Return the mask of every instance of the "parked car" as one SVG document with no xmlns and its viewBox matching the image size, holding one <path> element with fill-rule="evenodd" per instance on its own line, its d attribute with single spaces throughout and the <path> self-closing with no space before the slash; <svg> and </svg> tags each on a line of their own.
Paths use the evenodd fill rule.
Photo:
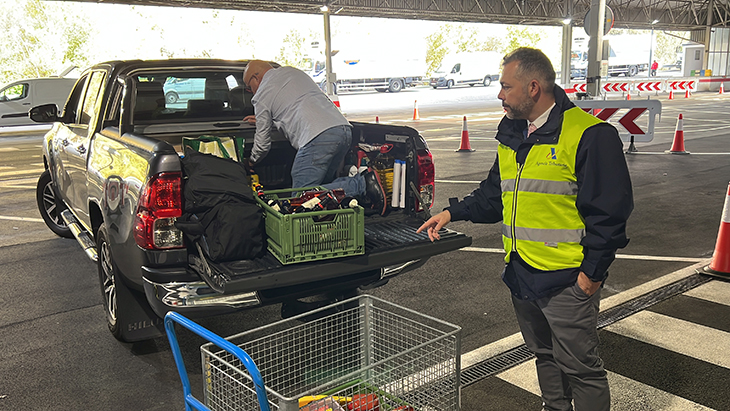
<svg viewBox="0 0 730 411">
<path fill-rule="evenodd" d="M 16 126 L 37 124 L 29 118 L 28 112 L 32 107 L 45 104 L 53 104 L 62 109 L 76 81 L 74 78 L 53 77 L 18 80 L 0 88 L 0 126 Z"/>
<path fill-rule="evenodd" d="M 389 160 L 400 159 L 407 182 L 401 205 L 385 214 L 364 215 L 362 254 L 284 264 L 268 250 L 259 257 L 220 264 L 225 271 L 213 282 L 198 266 L 201 252 L 186 241 L 176 223 L 183 213 L 182 195 L 188 180 L 182 174 L 181 146 L 184 138 L 230 137 L 239 142 L 240 158 L 249 156 L 256 128 L 242 119 L 252 112 L 249 93 L 244 89 L 242 78 L 247 61 L 173 59 L 156 61 L 118 61 L 99 64 L 87 70 L 77 82 L 61 114 L 53 103 L 32 108 L 30 117 L 37 122 L 57 122 L 44 138 L 42 155 L 45 168 L 37 183 L 37 204 L 47 226 L 59 236 L 75 237 L 88 257 L 96 262 L 108 330 L 119 340 L 134 341 L 158 337 L 164 333 L 162 317 L 171 310 L 191 317 L 222 314 L 259 306 L 282 303 L 282 314 L 305 298 L 349 294 L 361 288 L 373 288 L 385 285 L 391 278 L 422 266 L 430 257 L 470 245 L 471 237 L 448 229 L 442 230 L 440 242 L 431 242 L 426 234 L 414 232 L 426 219 L 434 199 L 434 160 L 424 139 L 413 127 L 352 122 L 354 139 L 350 156 L 359 162 L 359 144 L 386 146 Z M 291 167 L 296 152 L 281 132 L 273 133 L 270 154 L 255 167 L 260 182 L 267 189 L 291 189 Z M 171 78 L 193 78 L 204 86 L 203 99 L 189 99 L 184 107 L 168 106 L 163 85 Z M 343 241 L 334 226 L 320 236 L 304 233 L 318 253 L 324 240 L 338 246 Z"/>
</svg>

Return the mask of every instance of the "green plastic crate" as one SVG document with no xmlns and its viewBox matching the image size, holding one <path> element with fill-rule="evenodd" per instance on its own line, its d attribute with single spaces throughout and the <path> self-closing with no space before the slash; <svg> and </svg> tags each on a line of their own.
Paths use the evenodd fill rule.
<svg viewBox="0 0 730 411">
<path fill-rule="evenodd" d="M 265 211 L 264 215 L 268 249 L 282 264 L 288 264 L 320 260 L 364 254 L 364 211 L 362 207 L 292 214 L 283 214 L 271 208 L 261 199 L 256 197 L 259 204 Z M 265 199 L 288 199 L 291 193 L 305 190 L 309 188 L 294 188 L 264 191 Z M 334 220 L 320 222 L 314 221 L 313 217 L 330 215 L 335 214 Z"/>
</svg>

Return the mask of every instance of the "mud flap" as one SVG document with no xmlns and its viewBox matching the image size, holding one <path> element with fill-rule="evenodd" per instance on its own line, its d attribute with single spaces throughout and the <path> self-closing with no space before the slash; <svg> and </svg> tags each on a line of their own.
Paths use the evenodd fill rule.
<svg viewBox="0 0 730 411">
<path fill-rule="evenodd" d="M 164 323 L 163 319 L 157 316 L 147 302 L 146 296 L 142 293 L 131 289 L 120 281 L 116 285 L 116 289 L 118 324 L 120 328 L 121 340 L 128 342 L 132 342 L 152 339 L 165 335 Z"/>
</svg>

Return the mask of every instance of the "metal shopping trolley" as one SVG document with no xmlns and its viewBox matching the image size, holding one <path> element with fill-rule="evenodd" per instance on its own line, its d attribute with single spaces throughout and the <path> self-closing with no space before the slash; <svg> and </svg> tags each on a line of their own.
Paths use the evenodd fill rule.
<svg viewBox="0 0 730 411">
<path fill-rule="evenodd" d="M 187 407 L 192 406 L 199 410 L 224 411 L 242 410 L 319 411 L 460 411 L 460 327 L 368 295 L 363 295 L 223 339 L 178 314 L 169 313 L 164 320 L 183 385 Z M 201 346 L 204 400 L 203 404 L 193 397 L 174 331 L 175 321 L 210 341 Z"/>
</svg>

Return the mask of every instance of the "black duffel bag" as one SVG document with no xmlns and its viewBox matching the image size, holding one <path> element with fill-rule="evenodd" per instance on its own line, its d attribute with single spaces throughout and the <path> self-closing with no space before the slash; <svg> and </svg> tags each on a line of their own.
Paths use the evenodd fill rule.
<svg viewBox="0 0 730 411">
<path fill-rule="evenodd" d="M 184 176 L 184 196 L 185 202 L 183 216 L 177 219 L 176 225 L 198 249 L 202 250 L 205 258 L 217 263 L 237 260 L 252 259 L 261 256 L 265 244 L 263 222 L 263 212 L 256 202 L 243 165 L 235 161 L 198 152 L 188 147 L 182 160 Z"/>
</svg>

